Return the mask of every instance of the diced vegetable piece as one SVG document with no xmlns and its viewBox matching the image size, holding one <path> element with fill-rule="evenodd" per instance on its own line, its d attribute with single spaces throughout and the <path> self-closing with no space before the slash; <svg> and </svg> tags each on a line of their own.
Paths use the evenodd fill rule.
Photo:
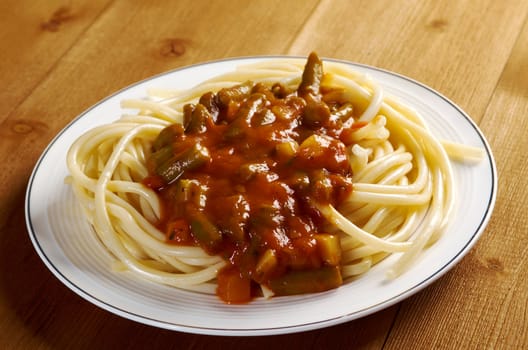
<svg viewBox="0 0 528 350">
<path fill-rule="evenodd" d="M 190 202 L 197 207 L 201 208 L 205 207 L 206 201 L 206 196 L 207 188 L 201 184 L 198 180 L 192 179 L 180 179 L 177 184 L 176 193 L 178 197 L 178 201 L 183 202 Z"/>
<path fill-rule="evenodd" d="M 334 189 L 331 180 L 328 175 L 328 172 L 324 170 L 320 170 L 314 172 L 311 182 L 312 187 L 310 188 L 311 194 L 313 198 L 316 202 L 325 203 L 330 203 L 332 198 Z"/>
<path fill-rule="evenodd" d="M 240 272 L 236 269 L 231 267 L 220 270 L 217 276 L 217 295 L 225 302 L 229 304 L 234 303 L 242 303 L 250 301 L 251 297 L 251 282 L 249 278 L 242 276 Z"/>
<path fill-rule="evenodd" d="M 179 124 L 174 124 L 163 129 L 154 141 L 153 146 L 153 151 L 157 151 L 173 143 L 176 136 L 184 134 L 183 126 Z"/>
<path fill-rule="evenodd" d="M 237 194 L 225 198 L 225 206 L 230 208 L 229 214 L 230 213 L 229 217 L 225 218 L 222 227 L 226 232 L 234 241 L 239 242 L 244 241 L 245 235 L 245 228 L 248 220 L 250 216 L 250 207 L 243 195 Z"/>
<path fill-rule="evenodd" d="M 186 213 L 189 219 L 192 233 L 194 238 L 208 251 L 213 251 L 221 243 L 222 239 L 222 235 L 220 231 L 209 219 L 204 213 L 196 208 L 192 207 L 187 207 Z"/>
<path fill-rule="evenodd" d="M 329 234 L 316 234 L 315 238 L 317 242 L 317 247 L 319 254 L 324 262 L 328 265 L 336 266 L 340 263 L 341 257 L 341 249 L 340 240 L 337 235 Z"/>
<path fill-rule="evenodd" d="M 299 97 L 294 95 L 290 95 L 285 99 L 283 103 L 272 105 L 270 109 L 272 113 L 276 116 L 277 120 L 282 121 L 291 121 L 298 118 L 303 112 L 306 105 L 306 101 Z"/>
<path fill-rule="evenodd" d="M 278 263 L 277 255 L 276 255 L 275 251 L 271 249 L 267 249 L 260 257 L 255 268 L 256 275 L 254 280 L 260 281 L 264 281 L 273 271 L 277 267 Z"/>
<path fill-rule="evenodd" d="M 275 122 L 276 118 L 275 114 L 270 110 L 268 109 L 263 109 L 263 110 L 256 112 L 253 117 L 251 121 L 251 125 L 254 127 L 269 125 Z"/>
<path fill-rule="evenodd" d="M 303 150 L 312 150 L 312 153 L 318 153 L 322 152 L 320 149 L 329 143 L 330 138 L 329 137 L 316 134 L 313 134 L 308 137 L 301 143 L 300 148 Z"/>
<path fill-rule="evenodd" d="M 289 179 L 289 184 L 294 188 L 298 190 L 303 190 L 307 189 L 310 185 L 310 178 L 306 172 L 300 171 L 296 171 Z"/>
<path fill-rule="evenodd" d="M 250 81 L 228 88 L 224 88 L 220 90 L 217 94 L 220 107 L 227 108 L 230 102 L 234 100 L 235 101 L 240 101 L 246 97 L 250 94 L 254 84 Z"/>
<path fill-rule="evenodd" d="M 149 159 L 150 164 L 152 164 L 154 168 L 156 168 L 160 165 L 171 160 L 172 157 L 174 152 L 171 144 L 169 144 L 165 146 L 152 153 Z"/>
<path fill-rule="evenodd" d="M 320 168 L 324 166 L 320 163 L 326 159 L 325 155 L 326 151 L 330 146 L 331 138 L 321 135 L 313 134 L 305 139 L 301 144 L 297 153 L 297 158 L 301 165 L 310 168 Z"/>
<path fill-rule="evenodd" d="M 224 107 L 224 115 L 222 121 L 226 121 L 229 123 L 233 122 L 237 114 L 238 110 L 240 106 L 240 102 L 234 101 L 229 101 L 228 105 Z"/>
<path fill-rule="evenodd" d="M 340 203 L 349 196 L 352 189 L 352 183 L 351 179 L 345 176 L 333 174 L 323 169 L 324 170 L 314 171 L 310 180 L 310 184 L 309 193 L 312 200 L 320 204 Z"/>
<path fill-rule="evenodd" d="M 211 115 L 205 106 L 201 104 L 197 104 L 194 108 L 191 113 L 187 112 L 188 108 L 186 107 L 190 105 L 186 105 L 184 108 L 184 118 L 185 132 L 190 134 L 195 133 L 203 133 L 207 130 L 207 126 L 208 120 L 211 124 L 213 123 Z"/>
<path fill-rule="evenodd" d="M 183 106 L 183 124 L 185 128 L 186 129 L 192 118 L 192 115 L 197 105 L 190 103 Z"/>
<path fill-rule="evenodd" d="M 319 128 L 323 126 L 327 123 L 331 116 L 330 111 L 328 107 L 325 103 L 317 102 L 308 103 L 304 111 L 303 115 L 302 124 L 310 128 Z"/>
<path fill-rule="evenodd" d="M 294 270 L 278 278 L 270 280 L 269 287 L 277 295 L 289 295 L 319 292 L 336 288 L 342 284 L 343 282 L 340 270 L 338 266 L 326 266 L 318 269 L 306 270 Z"/>
<path fill-rule="evenodd" d="M 275 96 L 275 97 L 280 98 L 284 98 L 292 93 L 291 89 L 288 88 L 284 85 L 280 83 L 275 83 L 271 88 L 271 90 Z"/>
<path fill-rule="evenodd" d="M 299 86 L 298 91 L 299 95 L 306 98 L 308 95 L 315 96 L 319 94 L 320 85 L 323 77 L 323 66 L 322 62 L 319 58 L 316 53 L 312 52 L 309 56 L 302 75 L 302 80 Z"/>
<path fill-rule="evenodd" d="M 348 160 L 347 150 L 345 144 L 339 140 L 333 138 L 329 136 L 314 134 L 307 138 L 301 143 L 296 159 L 299 165 L 307 169 L 319 169 L 323 168 L 333 172 L 347 174 L 350 169 L 350 164 Z"/>
<path fill-rule="evenodd" d="M 237 245 L 240 248 L 236 254 L 229 257 L 234 263 L 238 270 L 245 276 L 251 276 L 256 265 L 258 260 L 260 248 L 263 243 L 263 238 L 258 235 L 248 235 L 249 240 Z"/>
<path fill-rule="evenodd" d="M 229 125 L 224 135 L 225 140 L 230 140 L 243 137 L 247 128 L 247 124 L 245 118 L 243 117 L 238 117 L 232 121 Z"/>
<path fill-rule="evenodd" d="M 208 149 L 197 142 L 187 150 L 176 156 L 160 164 L 156 168 L 156 173 L 163 178 L 166 183 L 169 184 L 175 181 L 187 170 L 193 170 L 203 165 L 210 160 L 210 155 Z"/>
<path fill-rule="evenodd" d="M 253 117 L 258 111 L 266 102 L 266 96 L 260 93 L 256 93 L 251 95 L 241 104 L 236 117 L 245 119 L 246 124 L 249 125 Z"/>
<path fill-rule="evenodd" d="M 270 89 L 266 84 L 259 82 L 252 87 L 251 93 L 253 95 L 261 95 L 267 102 L 276 100 L 276 98 L 272 91 Z"/>
<path fill-rule="evenodd" d="M 219 111 L 218 101 L 216 95 L 212 92 L 208 92 L 203 95 L 199 98 L 199 103 L 205 106 L 213 119 L 214 122 L 216 122 L 218 117 Z"/>
<path fill-rule="evenodd" d="M 276 145 L 275 148 L 278 158 L 284 161 L 294 158 L 299 148 L 299 146 L 297 142 L 293 140 L 290 141 L 281 143 Z"/>
</svg>

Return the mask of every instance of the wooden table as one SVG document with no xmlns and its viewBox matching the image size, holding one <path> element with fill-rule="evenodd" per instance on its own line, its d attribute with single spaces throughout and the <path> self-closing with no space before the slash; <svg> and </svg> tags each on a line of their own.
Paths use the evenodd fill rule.
<svg viewBox="0 0 528 350">
<path fill-rule="evenodd" d="M 528 185 L 526 154 L 528 147 L 528 4 L 526 0 L 397 1 L 338 1 L 322 0 L 292 1 L 117 1 L 105 0 L 35 1 L 5 0 L 0 3 L 0 153 L 0 266 L 0 348 L 55 348 L 62 349 L 95 348 L 270 348 L 274 349 L 315 348 L 341 349 L 360 348 L 390 349 L 427 348 L 528 348 L 528 216 L 526 212 Z M 29 240 L 24 219 L 24 196 L 30 172 L 47 144 L 69 121 L 100 99 L 136 81 L 164 71 L 199 62 L 229 57 L 268 54 L 305 55 L 314 49 L 323 56 L 359 62 L 391 70 L 421 81 L 446 95 L 466 111 L 487 135 L 497 161 L 499 188 L 495 211 L 479 242 L 458 265 L 428 288 L 400 303 L 370 316 L 333 327 L 296 334 L 264 337 L 218 337 L 187 334 L 150 327 L 118 317 L 83 300 L 58 281 L 40 261 Z"/>
</svg>

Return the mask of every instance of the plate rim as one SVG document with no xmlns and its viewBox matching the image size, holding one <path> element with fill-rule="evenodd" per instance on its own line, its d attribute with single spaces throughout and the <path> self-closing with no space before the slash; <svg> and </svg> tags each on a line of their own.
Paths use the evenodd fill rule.
<svg viewBox="0 0 528 350">
<path fill-rule="evenodd" d="M 490 163 L 491 188 L 486 209 L 470 239 L 442 266 L 433 271 L 428 277 L 411 286 L 400 293 L 373 305 L 369 305 L 361 309 L 338 316 L 321 320 L 286 326 L 258 328 L 231 328 L 209 327 L 181 324 L 158 319 L 134 313 L 111 304 L 86 291 L 68 279 L 52 261 L 41 246 L 31 218 L 31 198 L 34 182 L 41 166 L 52 147 L 57 143 L 63 134 L 81 119 L 94 109 L 123 92 L 127 91 L 139 85 L 164 76 L 199 67 L 229 62 L 238 63 L 255 60 L 290 59 L 301 59 L 305 60 L 305 56 L 281 55 L 258 55 L 233 57 L 206 61 L 180 67 L 157 74 L 135 82 L 120 89 L 98 101 L 80 113 L 60 130 L 47 145 L 38 159 L 30 175 L 26 189 L 24 209 L 27 230 L 35 250 L 48 269 L 68 288 L 87 301 L 107 311 L 128 319 L 147 325 L 166 329 L 198 334 L 237 336 L 252 336 L 285 334 L 310 330 L 331 326 L 363 317 L 387 308 L 427 287 L 447 272 L 459 262 L 476 243 L 484 231 L 492 215 L 498 193 L 498 177 L 495 160 L 489 143 L 480 129 L 467 113 L 451 100 L 436 90 L 412 78 L 386 69 L 347 60 L 323 57 L 323 62 L 333 62 L 383 73 L 406 81 L 432 93 L 456 110 L 461 117 L 469 124 L 484 146 L 485 156 Z"/>
</svg>

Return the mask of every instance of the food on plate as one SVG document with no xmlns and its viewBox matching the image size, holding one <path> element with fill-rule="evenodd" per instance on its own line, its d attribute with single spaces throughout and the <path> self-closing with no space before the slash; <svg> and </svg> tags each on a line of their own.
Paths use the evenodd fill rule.
<svg viewBox="0 0 528 350">
<path fill-rule="evenodd" d="M 101 242 L 116 259 L 115 270 L 132 272 L 150 281 L 206 293 L 215 293 L 226 303 L 244 303 L 254 298 L 319 292 L 337 288 L 346 281 L 364 273 L 381 260 L 394 253 L 401 255 L 388 272 L 389 277 L 396 277 L 408 268 L 425 248 L 435 242 L 445 230 L 454 207 L 455 185 L 448 153 L 455 158 L 479 157 L 479 151 L 467 146 L 444 144 L 432 135 L 421 117 L 409 107 L 384 94 L 380 86 L 343 63 L 324 62 L 313 52 L 304 63 L 297 59 L 262 60 L 210 79 L 186 91 L 150 90 L 155 95 L 147 99 L 122 101 L 122 108 L 138 110 L 133 114 L 125 114 L 115 122 L 94 128 L 77 139 L 68 152 L 67 161 L 70 175 L 67 179 Z"/>
</svg>

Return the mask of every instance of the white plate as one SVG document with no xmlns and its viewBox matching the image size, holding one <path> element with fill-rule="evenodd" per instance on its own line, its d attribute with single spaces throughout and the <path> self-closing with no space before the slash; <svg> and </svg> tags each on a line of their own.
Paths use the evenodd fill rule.
<svg viewBox="0 0 528 350">
<path fill-rule="evenodd" d="M 100 307 L 123 317 L 157 327 L 193 333 L 221 335 L 261 335 L 297 332 L 338 324 L 376 312 L 408 297 L 430 284 L 456 264 L 476 242 L 489 220 L 495 201 L 497 186 L 497 175 L 490 147 L 479 129 L 465 113 L 453 103 L 432 89 L 406 77 L 372 67 L 350 63 L 356 70 L 368 74 L 381 84 L 387 93 L 398 97 L 406 103 L 415 107 L 424 117 L 435 134 L 441 138 L 483 148 L 487 156 L 477 165 L 454 164 L 460 210 L 455 216 L 445 236 L 421 256 L 419 262 L 396 280 L 388 281 L 384 273 L 395 257 L 385 260 L 362 277 L 335 290 L 317 294 L 273 298 L 269 300 L 257 300 L 247 305 L 225 305 L 214 296 L 184 291 L 136 279 L 129 274 L 112 272 L 109 267 L 112 258 L 95 238 L 91 228 L 84 218 L 70 188 L 62 182 L 68 172 L 65 163 L 67 149 L 77 137 L 85 131 L 98 125 L 110 122 L 121 115 L 120 103 L 121 99 L 144 97 L 147 87 L 190 87 L 212 76 L 234 69 L 238 64 L 270 59 L 274 57 L 257 57 L 226 60 L 196 65 L 173 71 L 139 82 L 107 98 L 83 113 L 58 134 L 46 149 L 36 165 L 29 182 L 26 198 L 26 218 L 29 234 L 36 250 L 47 267 L 67 286 L 82 297 Z"/>
</svg>

